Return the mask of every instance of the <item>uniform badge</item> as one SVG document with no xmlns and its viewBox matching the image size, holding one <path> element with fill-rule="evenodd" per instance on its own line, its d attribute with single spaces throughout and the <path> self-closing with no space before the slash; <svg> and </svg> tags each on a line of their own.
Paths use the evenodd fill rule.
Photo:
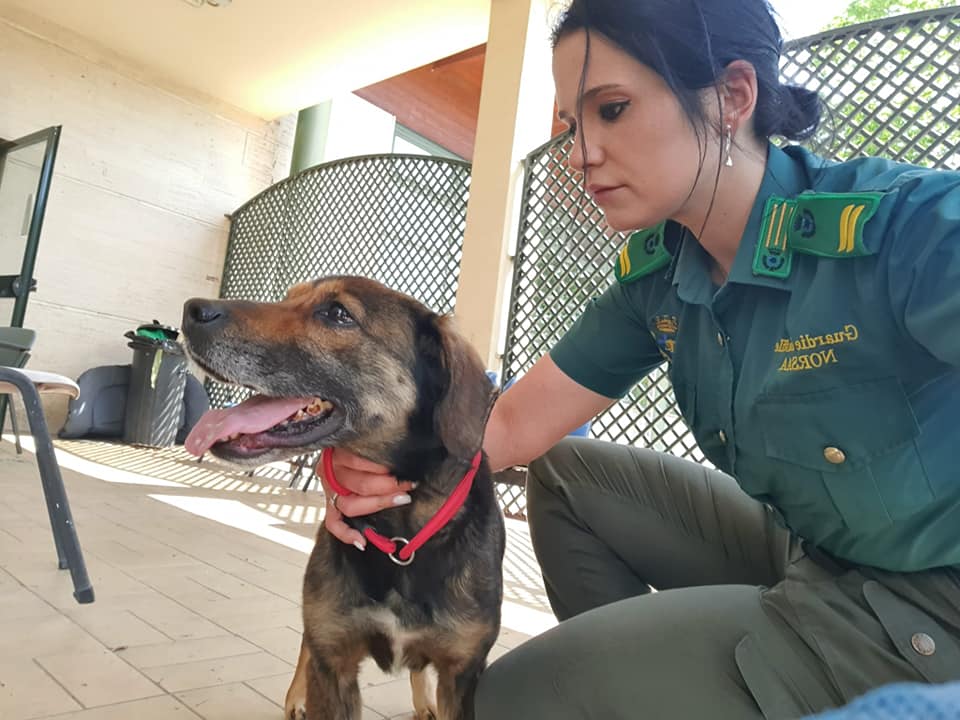
<svg viewBox="0 0 960 720">
<path fill-rule="evenodd" d="M 615 276 L 620 284 L 625 284 L 650 274 L 670 263 L 671 256 L 664 246 L 664 240 L 665 222 L 654 227 L 634 232 L 623 247 L 618 255 L 615 265 Z"/>
<path fill-rule="evenodd" d="M 662 356 L 668 361 L 672 361 L 675 349 L 678 326 L 677 317 L 662 315 L 654 317 L 654 327 L 652 334 L 659 349 Z"/>
<path fill-rule="evenodd" d="M 774 196 L 767 199 L 752 268 L 755 275 L 784 279 L 790 276 L 793 254 L 797 252 L 829 258 L 841 258 L 858 257 L 873 254 L 863 241 L 864 227 L 876 212 L 883 197 L 882 193 L 873 192 L 855 193 L 824 193 L 807 191 L 791 199 Z"/>
</svg>

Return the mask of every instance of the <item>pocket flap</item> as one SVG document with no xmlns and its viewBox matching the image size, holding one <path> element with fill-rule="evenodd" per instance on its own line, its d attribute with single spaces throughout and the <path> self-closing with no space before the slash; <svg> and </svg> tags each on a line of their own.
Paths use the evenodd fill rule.
<svg viewBox="0 0 960 720">
<path fill-rule="evenodd" d="M 757 409 L 763 433 L 765 450 L 768 456 L 823 472 L 843 472 L 863 466 L 886 451 L 911 441 L 919 434 L 919 426 L 903 387 L 897 378 L 884 379 L 800 395 L 766 395 L 758 400 Z M 841 462 L 831 462 L 828 457 L 838 458 L 835 450 L 840 451 Z"/>
<path fill-rule="evenodd" d="M 912 604 L 896 595 L 877 581 L 866 581 L 863 586 L 864 596 L 902 657 L 930 683 L 941 683 L 957 679 L 957 670 L 960 666 L 960 645 L 927 614 Z"/>
<path fill-rule="evenodd" d="M 791 652 L 777 652 L 776 646 L 764 648 L 763 635 L 749 634 L 742 638 L 735 648 L 735 660 L 742 678 L 766 720 L 783 720 L 805 716 L 825 707 L 831 707 L 836 703 L 802 666 L 802 662 Z"/>
</svg>

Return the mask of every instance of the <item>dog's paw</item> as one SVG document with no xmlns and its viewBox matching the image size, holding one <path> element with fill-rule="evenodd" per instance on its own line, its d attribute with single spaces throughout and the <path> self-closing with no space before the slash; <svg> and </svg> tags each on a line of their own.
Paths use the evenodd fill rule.
<svg viewBox="0 0 960 720">
<path fill-rule="evenodd" d="M 439 716 L 435 707 L 429 706 L 427 707 L 416 710 L 414 716 L 416 720 L 437 720 Z"/>
<path fill-rule="evenodd" d="M 305 701 L 298 702 L 286 702 L 284 718 L 286 720 L 307 720 Z"/>
</svg>

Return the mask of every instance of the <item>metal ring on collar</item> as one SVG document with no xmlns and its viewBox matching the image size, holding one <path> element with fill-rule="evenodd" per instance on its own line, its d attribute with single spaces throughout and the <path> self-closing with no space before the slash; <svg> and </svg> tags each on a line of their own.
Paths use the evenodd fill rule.
<svg viewBox="0 0 960 720">
<path fill-rule="evenodd" d="M 398 553 L 403 547 L 398 546 L 393 553 L 389 554 L 390 559 L 396 564 L 402 566 L 410 565 L 413 561 L 415 556 L 415 552 L 411 553 L 410 557 L 405 560 L 399 558 Z M 394 537 L 390 540 L 395 543 L 402 543 L 404 547 L 410 543 L 408 539 L 401 537 Z"/>
</svg>

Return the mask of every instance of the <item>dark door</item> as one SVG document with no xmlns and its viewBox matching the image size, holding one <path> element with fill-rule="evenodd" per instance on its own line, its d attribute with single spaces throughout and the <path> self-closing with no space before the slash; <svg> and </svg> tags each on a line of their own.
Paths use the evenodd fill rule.
<svg viewBox="0 0 960 720">
<path fill-rule="evenodd" d="M 13 300 L 10 326 L 22 327 L 29 294 L 36 286 L 33 274 L 61 128 L 55 126 L 12 141 L 0 140 L 0 312 L 6 314 L 9 304 L 1 299 Z M 1 315 L 0 324 L 5 324 Z"/>
</svg>

